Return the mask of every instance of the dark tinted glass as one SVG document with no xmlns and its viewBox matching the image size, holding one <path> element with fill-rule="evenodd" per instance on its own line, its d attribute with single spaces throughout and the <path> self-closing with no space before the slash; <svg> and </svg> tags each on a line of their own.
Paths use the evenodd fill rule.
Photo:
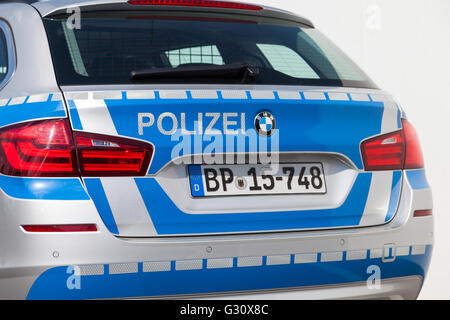
<svg viewBox="0 0 450 320">
<path fill-rule="evenodd" d="M 8 71 L 8 52 L 6 39 L 4 34 L 2 30 L 0 28 L 0 83 L 4 80 L 7 75 Z"/>
<path fill-rule="evenodd" d="M 240 62 L 246 62 L 259 66 L 260 75 L 254 80 L 254 84 L 279 85 L 307 85 L 373 87 L 375 86 L 360 69 L 337 48 L 315 29 L 294 24 L 277 23 L 265 24 L 254 21 L 243 21 L 234 19 L 202 18 L 193 16 L 187 17 L 135 16 L 129 13 L 109 17 L 100 13 L 96 16 L 82 17 L 79 29 L 74 28 L 65 18 L 55 19 L 44 19 L 52 53 L 58 81 L 61 85 L 124 84 L 137 83 L 131 77 L 131 71 L 147 69 L 171 69 L 186 66 L 199 66 L 222 65 Z M 207 79 L 196 77 L 194 73 L 191 79 L 165 79 L 163 83 L 208 83 Z M 228 77 L 218 81 L 225 83 L 240 83 L 241 79 L 232 79 Z M 152 83 L 158 83 L 158 79 L 152 79 Z"/>
</svg>

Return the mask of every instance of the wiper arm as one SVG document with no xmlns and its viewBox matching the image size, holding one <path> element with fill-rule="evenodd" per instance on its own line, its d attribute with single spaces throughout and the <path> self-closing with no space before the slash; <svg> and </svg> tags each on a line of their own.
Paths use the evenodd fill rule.
<svg viewBox="0 0 450 320">
<path fill-rule="evenodd" d="M 161 68 L 137 70 L 131 72 L 131 80 L 136 81 L 143 81 L 167 79 L 211 78 L 212 79 L 239 79 L 243 83 L 248 83 L 253 82 L 260 72 L 258 67 L 250 63 L 244 62 L 240 63 L 235 63 L 224 65 L 206 65 L 184 66 L 176 68 Z"/>
</svg>

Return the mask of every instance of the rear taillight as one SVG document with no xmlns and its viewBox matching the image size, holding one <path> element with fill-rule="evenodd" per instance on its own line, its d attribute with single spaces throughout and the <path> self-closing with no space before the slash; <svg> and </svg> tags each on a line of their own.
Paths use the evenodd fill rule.
<svg viewBox="0 0 450 320">
<path fill-rule="evenodd" d="M 403 119 L 402 122 L 403 127 L 402 130 L 379 136 L 366 140 L 361 143 L 361 152 L 364 164 L 365 171 L 391 170 L 414 169 L 421 168 L 424 166 L 422 153 L 417 135 L 414 128 L 410 123 Z"/>
<path fill-rule="evenodd" d="M 78 132 L 74 132 L 80 172 L 82 176 L 124 176 L 145 175 L 153 152 L 153 146 L 147 143 L 121 138 Z"/>
<path fill-rule="evenodd" d="M 402 131 L 401 131 L 380 136 L 364 141 L 361 145 L 361 151 L 364 163 L 365 170 L 369 171 L 380 170 L 399 170 L 403 169 L 405 149 L 404 138 Z"/>
<path fill-rule="evenodd" d="M 422 153 L 418 137 L 415 129 L 410 123 L 405 120 L 402 121 L 403 126 L 403 130 L 405 138 L 406 148 L 405 164 L 404 169 L 412 169 L 423 168 L 424 166 L 423 154 Z"/>
<path fill-rule="evenodd" d="M 15 126 L 9 127 L 0 131 L 0 172 L 5 175 L 24 176 L 71 176 L 75 175 L 73 159 L 75 154 L 67 120 L 60 120 L 49 120 L 25 123 Z"/>
<path fill-rule="evenodd" d="M 73 139 L 67 119 L 56 119 L 30 122 L 4 128 L 0 130 L 0 173 L 5 175 L 22 176 L 50 176 L 54 177 L 73 176 L 134 176 L 145 175 L 153 152 L 153 145 L 146 143 L 128 139 L 78 132 L 73 133 L 75 139 Z"/>
<path fill-rule="evenodd" d="M 249 4 L 236 2 L 222 1 L 198 0 L 129 0 L 128 3 L 134 5 L 141 5 L 178 6 L 187 6 L 202 7 L 223 8 L 232 9 L 251 10 L 258 11 L 264 9 L 260 6 Z"/>
</svg>

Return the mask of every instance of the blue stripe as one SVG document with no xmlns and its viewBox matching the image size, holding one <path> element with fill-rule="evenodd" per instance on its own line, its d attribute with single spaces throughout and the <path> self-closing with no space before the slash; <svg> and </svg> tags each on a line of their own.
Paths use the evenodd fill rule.
<svg viewBox="0 0 450 320">
<path fill-rule="evenodd" d="M 239 267 L 215 269 L 207 269 L 205 263 L 202 269 L 175 271 L 173 260 L 171 271 L 153 272 L 139 272 L 131 274 L 112 274 L 81 276 L 81 289 L 68 289 L 66 284 L 68 279 L 67 266 L 56 267 L 48 270 L 39 276 L 32 286 L 26 299 L 86 299 L 136 297 L 188 294 L 196 294 L 256 290 L 338 284 L 357 282 L 365 282 L 371 274 L 366 272 L 370 265 L 378 265 L 381 270 L 381 278 L 385 279 L 417 275 L 424 277 L 428 268 L 431 255 L 432 247 L 427 245 L 425 255 L 403 256 L 397 257 L 394 262 L 383 263 L 381 258 L 349 261 L 329 262 L 320 262 L 313 263 L 249 267 Z"/>
<path fill-rule="evenodd" d="M 281 100 L 279 96 L 278 91 L 273 91 L 273 93 L 276 101 L 277 100 Z"/>
<path fill-rule="evenodd" d="M 89 200 L 89 198 L 81 183 L 79 178 L 30 178 L 16 177 L 0 175 L 0 187 L 7 195 L 15 198 L 35 200 L 35 199 L 44 200 Z"/>
<path fill-rule="evenodd" d="M 430 188 L 430 187 L 426 178 L 425 171 L 424 169 L 420 169 L 416 170 L 408 170 L 406 171 L 406 175 L 410 184 L 413 189 L 425 189 Z"/>
<path fill-rule="evenodd" d="M 104 223 L 110 232 L 114 234 L 118 234 L 119 232 L 112 211 L 110 207 L 103 187 L 99 178 L 85 178 L 84 180 L 87 189 Z"/>
<path fill-rule="evenodd" d="M 398 104 L 396 104 L 397 110 L 397 120 L 398 128 L 400 129 L 402 128 L 401 113 L 400 108 Z"/>
<path fill-rule="evenodd" d="M 162 235 L 167 234 L 217 233 L 228 232 L 245 232 L 271 230 L 302 229 L 352 226 L 359 225 L 367 199 L 372 173 L 360 173 L 357 178 L 347 199 L 339 208 L 322 210 L 266 212 L 211 214 L 187 214 L 178 209 L 157 182 L 152 178 L 134 178 L 158 234 Z"/>
<path fill-rule="evenodd" d="M 79 115 L 77 109 L 73 100 L 69 100 L 68 102 L 69 108 L 70 118 L 72 126 L 73 129 L 76 130 L 83 130 L 83 129 Z"/>
<path fill-rule="evenodd" d="M 0 108 L 0 127 L 13 124 L 19 122 L 31 120 L 37 120 L 41 118 L 54 118 L 65 117 L 67 116 L 65 107 L 62 101 L 47 101 L 45 102 L 27 103 L 16 105 L 7 106 Z"/>
<path fill-rule="evenodd" d="M 386 216 L 385 221 L 386 222 L 390 221 L 394 215 L 396 213 L 400 197 L 402 178 L 401 180 L 402 172 L 400 171 L 394 171 L 393 174 L 392 184 L 391 189 L 391 193 L 389 202 L 388 211 Z"/>
</svg>

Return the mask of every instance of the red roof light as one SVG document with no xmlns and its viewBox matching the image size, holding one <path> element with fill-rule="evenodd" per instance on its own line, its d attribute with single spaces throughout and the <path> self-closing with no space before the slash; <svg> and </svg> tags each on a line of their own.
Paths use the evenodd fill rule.
<svg viewBox="0 0 450 320">
<path fill-rule="evenodd" d="M 129 0 L 128 3 L 132 5 L 148 5 L 171 6 L 186 6 L 201 7 L 224 8 L 232 9 L 251 10 L 258 11 L 263 9 L 262 7 L 255 5 L 236 2 L 222 1 L 200 0 Z"/>
</svg>

